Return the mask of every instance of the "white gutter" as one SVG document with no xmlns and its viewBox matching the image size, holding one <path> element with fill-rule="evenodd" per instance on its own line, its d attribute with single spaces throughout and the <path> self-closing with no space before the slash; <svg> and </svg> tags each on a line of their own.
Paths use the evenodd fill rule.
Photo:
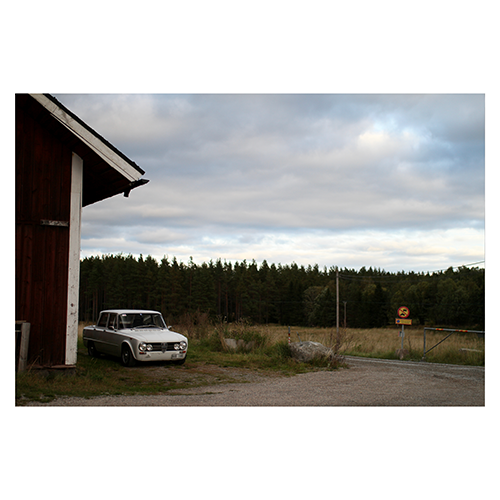
<svg viewBox="0 0 500 500">
<path fill-rule="evenodd" d="M 121 174 L 131 182 L 138 181 L 142 174 L 111 149 L 98 138 L 43 94 L 29 94 L 45 108 L 62 124 L 78 137 L 91 149 L 103 159 L 108 164 Z"/>
</svg>

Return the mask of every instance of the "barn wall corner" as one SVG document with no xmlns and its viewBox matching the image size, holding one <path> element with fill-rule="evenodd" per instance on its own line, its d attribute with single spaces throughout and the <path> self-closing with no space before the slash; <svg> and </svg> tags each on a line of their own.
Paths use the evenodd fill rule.
<svg viewBox="0 0 500 500">
<path fill-rule="evenodd" d="M 82 199 L 83 165 L 83 161 L 77 154 L 73 153 L 72 158 L 71 187 L 70 223 L 69 248 L 68 298 L 67 313 L 66 351 L 65 360 L 66 365 L 76 365 L 77 357 L 78 331 L 79 287 L 80 263 L 80 247 L 81 225 Z"/>
</svg>

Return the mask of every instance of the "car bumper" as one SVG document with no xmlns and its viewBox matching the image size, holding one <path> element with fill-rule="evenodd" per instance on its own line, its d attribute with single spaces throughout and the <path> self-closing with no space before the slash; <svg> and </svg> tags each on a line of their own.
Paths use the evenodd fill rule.
<svg viewBox="0 0 500 500">
<path fill-rule="evenodd" d="M 187 355 L 187 351 L 168 351 L 164 352 L 148 351 L 144 352 L 138 351 L 136 354 L 136 359 L 139 361 L 167 361 L 172 360 L 172 361 L 184 359 Z"/>
</svg>

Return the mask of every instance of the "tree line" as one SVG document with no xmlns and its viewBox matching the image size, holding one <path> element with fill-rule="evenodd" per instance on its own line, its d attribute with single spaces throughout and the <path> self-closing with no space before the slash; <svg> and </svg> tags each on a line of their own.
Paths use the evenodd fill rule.
<svg viewBox="0 0 500 500">
<path fill-rule="evenodd" d="M 334 326 L 336 322 L 336 299 L 337 271 L 335 267 L 304 266 L 261 263 L 243 261 L 234 263 L 218 260 L 196 265 L 192 259 L 187 263 L 165 257 L 159 262 L 151 256 L 137 258 L 120 254 L 85 258 L 81 261 L 80 276 L 80 321 L 95 321 L 100 310 L 108 308 L 159 309 L 170 324 L 176 324 L 185 314 L 205 313 L 213 318 L 222 317 L 230 321 L 247 320 L 256 324 L 274 323 L 299 326 Z M 339 322 L 341 326 L 367 328 L 394 325 L 397 311 L 400 306 L 408 306 L 413 325 L 446 326 L 484 330 L 485 316 L 485 269 L 464 266 L 430 273 L 401 272 L 393 273 L 365 267 L 358 270 L 344 268 L 338 270 L 339 303 Z"/>
</svg>

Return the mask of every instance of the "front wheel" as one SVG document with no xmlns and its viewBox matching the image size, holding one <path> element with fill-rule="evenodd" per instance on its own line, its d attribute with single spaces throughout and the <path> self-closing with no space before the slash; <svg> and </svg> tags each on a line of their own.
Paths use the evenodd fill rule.
<svg viewBox="0 0 500 500">
<path fill-rule="evenodd" d="M 136 362 L 135 358 L 134 358 L 129 346 L 126 344 L 122 347 L 121 356 L 121 361 L 123 366 L 130 367 L 135 366 Z"/>
</svg>

